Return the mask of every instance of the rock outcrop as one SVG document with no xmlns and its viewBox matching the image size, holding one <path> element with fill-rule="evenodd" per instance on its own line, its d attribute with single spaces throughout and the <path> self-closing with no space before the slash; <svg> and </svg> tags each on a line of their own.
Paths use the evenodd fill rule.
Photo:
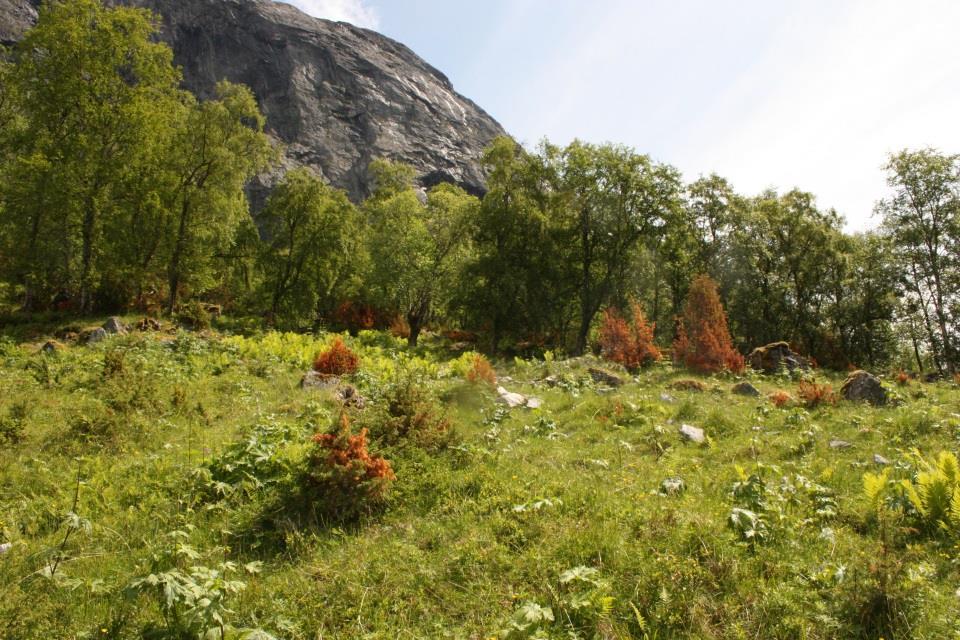
<svg viewBox="0 0 960 640">
<path fill-rule="evenodd" d="M 223 79 L 248 85 L 256 95 L 270 134 L 285 145 L 284 167 L 308 165 L 357 201 L 370 193 L 368 165 L 376 156 L 403 161 L 415 166 L 425 187 L 444 181 L 457 183 L 473 193 L 483 193 L 485 177 L 479 162 L 483 149 L 495 136 L 505 133 L 500 125 L 474 103 L 456 92 L 447 78 L 405 46 L 375 32 L 348 24 L 310 17 L 290 5 L 268 0 L 109 0 L 113 3 L 146 7 L 162 16 L 162 37 L 172 46 L 176 62 L 183 70 L 185 87 L 204 99 L 212 94 L 216 83 Z M 39 0 L 0 0 L 0 40 L 13 43 L 35 20 Z M 250 193 L 256 209 L 275 176 L 264 176 Z"/>
</svg>

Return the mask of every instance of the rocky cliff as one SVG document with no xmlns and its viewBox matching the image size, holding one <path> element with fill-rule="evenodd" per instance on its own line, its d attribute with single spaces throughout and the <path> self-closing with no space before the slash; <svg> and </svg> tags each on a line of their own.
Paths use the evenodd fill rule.
<svg viewBox="0 0 960 640">
<path fill-rule="evenodd" d="M 267 119 L 269 133 L 286 145 L 286 165 L 310 165 L 336 186 L 346 189 L 355 200 L 369 194 L 368 163 L 377 156 L 408 162 L 419 171 L 424 186 L 450 180 L 475 193 L 482 192 L 484 179 L 478 162 L 484 146 L 503 131 L 500 125 L 470 100 L 456 93 L 448 79 L 403 45 L 373 31 L 308 16 L 292 6 L 268 0 L 117 0 L 117 3 L 147 7 L 162 16 L 163 38 L 173 46 L 176 63 L 183 68 L 185 86 L 203 98 L 210 95 L 217 81 L 224 79 L 248 85 L 254 92 Z M 13 42 L 36 18 L 37 0 L 0 0 L 0 41 Z"/>
</svg>

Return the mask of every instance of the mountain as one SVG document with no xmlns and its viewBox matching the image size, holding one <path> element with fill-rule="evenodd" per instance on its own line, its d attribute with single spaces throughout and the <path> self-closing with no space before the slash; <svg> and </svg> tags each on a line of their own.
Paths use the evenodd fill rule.
<svg viewBox="0 0 960 640">
<path fill-rule="evenodd" d="M 455 91 L 447 78 L 403 45 L 374 31 L 308 16 L 292 6 L 269 0 L 116 0 L 112 3 L 149 8 L 162 17 L 162 38 L 172 46 L 177 64 L 183 69 L 185 87 L 202 98 L 210 96 L 217 81 L 224 79 L 248 85 L 254 92 L 265 115 L 269 133 L 285 145 L 285 166 L 309 165 L 357 201 L 369 194 L 368 163 L 377 156 L 407 162 L 416 168 L 424 187 L 450 180 L 477 194 L 484 191 L 484 174 L 478 162 L 483 149 L 496 136 L 505 133 L 501 126 L 478 106 Z M 0 41 L 12 44 L 35 19 L 39 0 L 0 0 Z M 262 188 L 253 192 L 255 203 L 263 196 Z"/>
</svg>

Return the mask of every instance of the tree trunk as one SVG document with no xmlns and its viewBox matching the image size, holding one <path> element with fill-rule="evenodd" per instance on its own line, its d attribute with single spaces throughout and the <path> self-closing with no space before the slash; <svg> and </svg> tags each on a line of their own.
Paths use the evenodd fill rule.
<svg viewBox="0 0 960 640">
<path fill-rule="evenodd" d="M 93 198 L 90 198 L 86 207 L 81 230 L 82 242 L 80 288 L 80 313 L 90 313 L 92 305 L 91 278 L 95 226 L 97 217 Z"/>
<path fill-rule="evenodd" d="M 186 243 L 186 236 L 190 211 L 190 204 L 189 199 L 185 198 L 182 204 L 177 239 L 171 259 L 168 271 L 169 296 L 167 308 L 168 314 L 173 314 L 176 306 L 179 286 L 181 278 L 181 262 Z"/>
</svg>

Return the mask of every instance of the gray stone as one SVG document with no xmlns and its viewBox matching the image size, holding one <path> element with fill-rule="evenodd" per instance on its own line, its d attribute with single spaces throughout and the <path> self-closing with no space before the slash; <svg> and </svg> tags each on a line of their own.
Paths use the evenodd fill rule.
<svg viewBox="0 0 960 640">
<path fill-rule="evenodd" d="M 12 543 L 2 543 L 4 544 L 0 544 L 0 554 L 4 554 L 8 552 L 12 547 Z"/>
<path fill-rule="evenodd" d="M 624 380 L 620 377 L 610 372 L 594 367 L 590 367 L 587 372 L 596 384 L 603 384 L 612 387 L 619 387 L 624 384 Z"/>
<path fill-rule="evenodd" d="M 511 408 L 520 407 L 524 407 L 535 409 L 542 407 L 542 401 L 537 398 L 529 398 L 519 393 L 511 392 L 499 385 L 496 390 L 498 395 L 498 400 L 504 404 Z"/>
<path fill-rule="evenodd" d="M 65 346 L 59 342 L 52 340 L 47 342 L 41 347 L 41 351 L 46 354 L 51 354 L 59 352 L 65 350 Z"/>
<path fill-rule="evenodd" d="M 859 370 L 851 373 L 841 387 L 841 393 L 845 399 L 852 401 L 867 402 L 875 406 L 880 406 L 886 404 L 888 398 L 887 393 L 878 378 L 865 371 Z"/>
<path fill-rule="evenodd" d="M 351 385 L 345 385 L 337 389 L 336 396 L 344 406 L 353 408 L 362 409 L 366 406 L 366 398 L 360 394 L 358 390 Z"/>
<path fill-rule="evenodd" d="M 110 317 L 102 326 L 105 331 L 110 334 L 115 334 L 122 335 L 127 333 L 127 328 L 118 317 Z"/>
<path fill-rule="evenodd" d="M 731 389 L 732 393 L 745 396 L 758 397 L 761 395 L 759 390 L 750 383 L 745 381 L 737 384 Z"/>
<path fill-rule="evenodd" d="M 686 424 L 682 424 L 679 430 L 680 436 L 689 441 L 697 443 L 703 443 L 705 440 L 705 434 L 702 429 Z"/>
<path fill-rule="evenodd" d="M 86 334 L 85 341 L 88 344 L 94 344 L 100 342 L 108 337 L 107 331 L 101 327 L 99 327 Z"/>
<path fill-rule="evenodd" d="M 670 403 L 674 402 L 675 398 L 672 396 L 666 393 L 661 393 L 660 396 L 660 400 L 664 402 Z"/>
<path fill-rule="evenodd" d="M 874 454 L 873 458 L 873 462 L 878 465 L 883 466 L 891 465 L 891 461 L 879 454 Z"/>
<path fill-rule="evenodd" d="M 662 495 L 676 495 L 683 492 L 686 488 L 683 480 L 678 477 L 671 477 L 673 478 L 668 478 L 662 481 L 658 492 Z"/>
<path fill-rule="evenodd" d="M 326 389 L 338 386 L 340 382 L 340 378 L 334 375 L 321 373 L 314 370 L 310 370 L 301 378 L 300 387 L 304 389 Z"/>
<path fill-rule="evenodd" d="M 852 444 L 846 441 L 838 439 L 833 440 L 829 441 L 829 447 L 832 449 L 845 449 L 849 448 L 853 446 Z"/>
<path fill-rule="evenodd" d="M 175 64 L 182 68 L 185 87 L 203 99 L 213 96 L 216 83 L 223 79 L 249 86 L 256 96 L 271 136 L 283 143 L 284 157 L 278 170 L 255 181 L 249 192 L 254 212 L 261 207 L 273 183 L 285 169 L 307 165 L 333 185 L 346 190 L 355 202 L 370 194 L 372 185 L 368 168 L 371 158 L 383 157 L 406 162 L 416 168 L 421 186 L 428 187 L 441 182 L 455 182 L 476 195 L 485 191 L 485 174 L 481 164 L 482 152 L 495 137 L 505 133 L 501 126 L 478 106 L 455 91 L 448 78 L 402 44 L 377 33 L 345 23 L 314 18 L 285 3 L 266 0 L 110 0 L 105 4 L 121 4 L 149 8 L 161 16 L 161 38 L 172 46 Z M 39 0 L 0 0 L 0 40 L 12 44 L 35 20 Z"/>
</svg>

